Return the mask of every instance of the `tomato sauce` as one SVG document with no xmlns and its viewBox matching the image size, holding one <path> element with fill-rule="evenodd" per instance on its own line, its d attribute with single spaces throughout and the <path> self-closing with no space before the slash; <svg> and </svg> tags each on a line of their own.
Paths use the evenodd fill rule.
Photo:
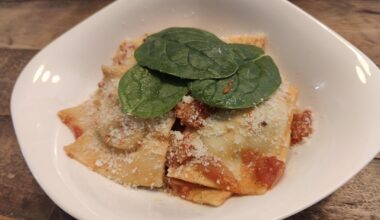
<svg viewBox="0 0 380 220">
<path fill-rule="evenodd" d="M 194 184 L 176 179 L 172 178 L 168 178 L 167 181 L 167 183 L 169 187 L 172 191 L 173 193 L 182 197 L 188 197 L 191 191 L 192 190 L 196 188 L 197 186 L 198 185 Z"/>
<path fill-rule="evenodd" d="M 186 102 L 182 102 L 177 105 L 175 109 L 175 113 L 176 117 L 181 120 L 180 121 L 181 125 L 192 128 L 199 128 L 203 126 L 203 122 L 213 111 L 214 113 L 214 109 L 209 107 L 206 105 L 198 101 L 194 100 L 188 103 Z"/>
<path fill-rule="evenodd" d="M 228 191 L 234 192 L 235 193 L 239 193 L 239 188 L 238 183 L 236 179 L 230 170 L 220 162 L 207 158 L 202 158 L 204 161 L 201 163 L 197 164 L 197 169 L 202 172 L 205 177 L 217 184 L 220 188 L 221 189 Z"/>
<path fill-rule="evenodd" d="M 279 160 L 274 156 L 265 156 L 261 153 L 253 150 L 242 150 L 241 155 L 242 161 L 245 166 L 251 171 L 252 178 L 259 183 L 264 185 L 270 188 L 276 184 L 283 174 L 285 169 L 285 164 L 283 161 Z"/>
<path fill-rule="evenodd" d="M 305 111 L 298 113 L 294 114 L 293 116 L 293 120 L 291 126 L 291 146 L 295 145 L 301 142 L 307 137 L 311 135 L 313 131 L 312 126 L 312 114 L 310 110 L 305 110 Z"/>
<path fill-rule="evenodd" d="M 170 167 L 178 167 L 188 162 L 194 158 L 193 153 L 194 147 L 190 143 L 188 134 L 185 134 L 183 140 L 179 140 L 173 141 L 175 139 L 171 138 L 171 146 L 167 155 L 168 162 Z"/>
<path fill-rule="evenodd" d="M 80 127 L 76 126 L 72 126 L 73 131 L 75 138 L 79 138 L 83 133 L 82 129 Z"/>
<path fill-rule="evenodd" d="M 59 115 L 63 123 L 67 125 L 72 131 L 76 139 L 80 137 L 83 133 L 83 131 L 80 127 L 75 125 L 75 123 L 73 123 L 73 119 L 74 118 L 70 117 Z"/>
</svg>

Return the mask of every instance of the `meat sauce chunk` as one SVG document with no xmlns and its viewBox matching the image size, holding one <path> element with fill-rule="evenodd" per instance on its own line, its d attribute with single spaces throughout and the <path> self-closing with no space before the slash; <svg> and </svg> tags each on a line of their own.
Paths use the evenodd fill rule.
<svg viewBox="0 0 380 220">
<path fill-rule="evenodd" d="M 310 110 L 306 110 L 301 112 L 293 114 L 293 120 L 291 126 L 291 146 L 295 145 L 302 142 L 303 140 L 311 135 L 313 131 L 312 126 L 312 113 Z"/>
<path fill-rule="evenodd" d="M 191 97 L 189 96 L 185 96 L 183 100 L 178 104 L 177 105 L 175 109 L 175 113 L 176 117 L 180 120 L 181 125 L 192 128 L 199 128 L 203 126 L 204 125 L 204 121 L 213 111 L 214 113 L 214 109 L 209 107 L 206 105 L 200 102 L 195 100 Z"/>
</svg>

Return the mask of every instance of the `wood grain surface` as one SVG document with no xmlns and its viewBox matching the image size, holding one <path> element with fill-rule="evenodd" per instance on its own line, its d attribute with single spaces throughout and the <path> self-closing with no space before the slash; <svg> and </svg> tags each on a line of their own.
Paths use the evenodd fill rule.
<svg viewBox="0 0 380 220">
<path fill-rule="evenodd" d="M 0 220 L 58 220 L 64 220 L 73 219 L 53 203 L 40 188 L 29 171 L 22 157 L 12 125 L 9 106 L 12 88 L 19 74 L 28 61 L 41 49 L 57 37 L 87 17 L 108 4 L 112 0 L 0 0 L 0 7 Z M 292 2 L 308 12 L 339 33 L 369 56 L 379 67 L 380 63 L 380 0 L 292 0 Z M 330 196 L 311 207 L 289 218 L 290 220 L 307 219 L 380 219 L 380 159 L 374 159 L 371 163 L 350 181 Z"/>
</svg>

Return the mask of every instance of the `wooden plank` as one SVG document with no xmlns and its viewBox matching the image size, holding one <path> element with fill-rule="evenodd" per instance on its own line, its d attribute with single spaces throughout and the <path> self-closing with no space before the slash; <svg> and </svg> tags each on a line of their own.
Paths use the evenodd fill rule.
<svg viewBox="0 0 380 220">
<path fill-rule="evenodd" d="M 367 220 L 380 219 L 380 160 L 375 159 L 364 169 L 350 181 L 330 196 L 317 204 L 287 219 L 290 220 L 301 220 L 305 219 L 312 220 L 322 219 L 326 220 L 345 219 L 356 219 Z"/>
<path fill-rule="evenodd" d="M 0 47 L 7 48 L 40 49 L 57 37 L 87 17 L 111 2 L 111 0 L 82 0 L 78 1 L 62 0 L 57 1 L 0 1 Z"/>
<path fill-rule="evenodd" d="M 13 126 L 9 116 L 0 116 L 0 167 L 0 214 L 6 216 L 18 219 L 39 220 L 48 219 L 54 209 L 55 205 L 40 188 L 29 171 L 23 159 L 13 130 Z"/>
<path fill-rule="evenodd" d="M 37 52 L 37 50 L 24 50 L 8 49 L 0 48 L 0 90 L 0 116 L 10 115 L 10 103 L 11 93 L 15 82 L 18 76 L 22 69 L 28 62 Z"/>
<path fill-rule="evenodd" d="M 14 218 L 9 217 L 5 216 L 1 216 L 0 214 L 0 220 L 17 220 Z"/>
<path fill-rule="evenodd" d="M 380 2 L 371 0 L 346 0 L 342 1 L 320 0 L 289 0 L 292 2 L 340 34 L 370 57 L 379 67 L 380 65 Z"/>
<path fill-rule="evenodd" d="M 68 214 L 58 207 L 56 207 L 53 212 L 49 219 L 50 220 L 75 220 L 75 218 L 74 218 Z"/>
</svg>

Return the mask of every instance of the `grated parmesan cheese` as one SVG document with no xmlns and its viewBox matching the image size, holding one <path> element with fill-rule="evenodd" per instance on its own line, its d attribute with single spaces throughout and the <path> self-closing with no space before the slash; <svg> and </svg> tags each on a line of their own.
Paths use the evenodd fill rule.
<svg viewBox="0 0 380 220">
<path fill-rule="evenodd" d="M 204 144 L 200 137 L 198 135 L 196 138 L 191 141 L 191 145 L 194 147 L 194 151 L 193 156 L 197 157 L 195 158 L 200 158 L 207 155 L 207 148 Z"/>
<path fill-rule="evenodd" d="M 103 162 L 100 160 L 96 160 L 95 164 L 98 168 L 99 167 L 103 166 Z"/>
<path fill-rule="evenodd" d="M 186 95 L 188 96 L 183 96 L 182 101 L 183 102 L 189 104 L 194 101 L 194 98 L 191 96 Z"/>
</svg>

